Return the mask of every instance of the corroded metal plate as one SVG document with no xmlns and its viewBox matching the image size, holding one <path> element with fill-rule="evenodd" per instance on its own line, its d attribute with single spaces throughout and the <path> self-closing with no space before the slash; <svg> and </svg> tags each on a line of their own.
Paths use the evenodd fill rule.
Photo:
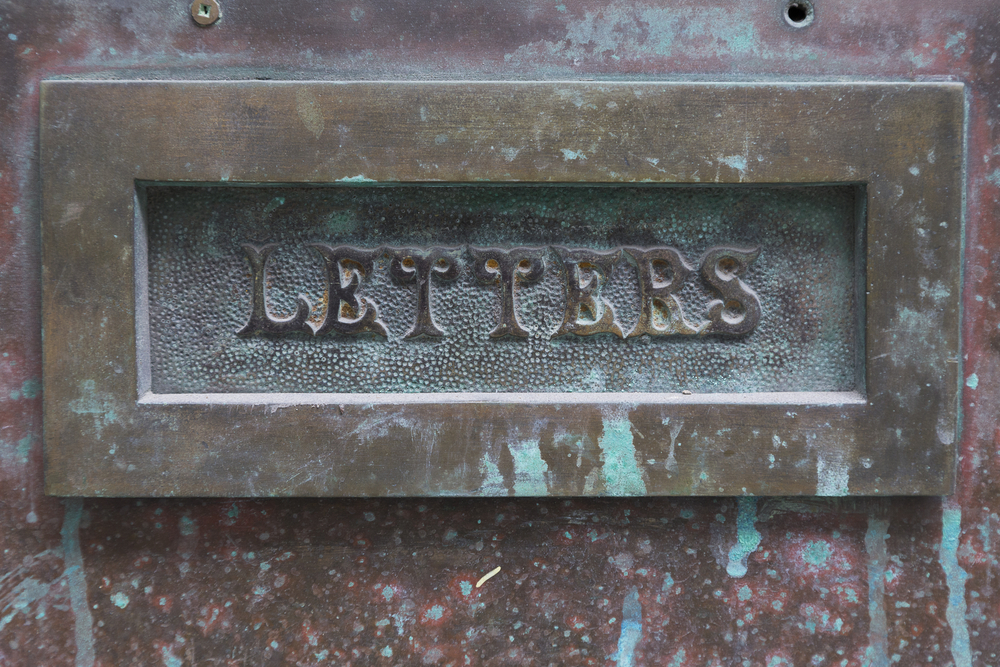
<svg viewBox="0 0 1000 667">
<path fill-rule="evenodd" d="M 858 385 L 857 292 L 862 276 L 856 264 L 856 199 L 864 193 L 854 186 L 764 188 L 729 187 L 509 185 L 336 186 L 323 188 L 146 186 L 150 386 L 152 394 L 314 392 L 382 395 L 388 393 L 730 392 L 855 391 Z M 455 273 L 430 272 L 428 280 L 401 280 L 392 269 L 399 248 L 440 249 Z M 582 280 L 578 263 L 582 252 L 611 270 L 587 272 L 592 283 L 590 296 L 571 295 L 567 287 Z M 737 280 L 719 280 L 713 265 L 725 257 L 744 262 Z M 728 287 L 740 314 L 715 307 Z M 308 305 L 303 320 L 294 320 L 301 293 Z M 344 257 L 326 266 L 336 247 L 352 248 Z M 516 265 L 530 258 L 537 273 Z M 261 320 L 248 327 L 256 303 Z M 256 272 L 247 253 L 255 253 Z"/>
<path fill-rule="evenodd" d="M 938 494 L 952 488 L 957 425 L 963 97 L 958 84 L 752 84 L 59 82 L 44 84 L 42 115 L 46 485 L 50 493 L 69 495 L 153 495 Z"/>
</svg>

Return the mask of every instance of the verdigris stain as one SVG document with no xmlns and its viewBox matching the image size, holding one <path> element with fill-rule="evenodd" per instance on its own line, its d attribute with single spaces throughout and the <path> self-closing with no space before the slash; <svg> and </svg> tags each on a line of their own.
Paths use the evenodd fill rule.
<svg viewBox="0 0 1000 667">
<path fill-rule="evenodd" d="M 737 529 L 737 542 L 731 549 L 729 553 L 729 562 L 727 566 L 727 573 L 734 577 L 743 577 L 747 572 L 747 561 L 750 554 L 756 550 L 761 541 L 761 535 L 757 530 L 755 526 L 757 518 L 757 502 L 755 497 L 741 497 L 738 502 Z"/>
<path fill-rule="evenodd" d="M 606 492 L 612 496 L 646 495 L 646 486 L 637 461 L 630 421 L 626 418 L 604 418 L 604 429 L 598 443 L 602 453 L 603 466 L 602 471 Z"/>
</svg>

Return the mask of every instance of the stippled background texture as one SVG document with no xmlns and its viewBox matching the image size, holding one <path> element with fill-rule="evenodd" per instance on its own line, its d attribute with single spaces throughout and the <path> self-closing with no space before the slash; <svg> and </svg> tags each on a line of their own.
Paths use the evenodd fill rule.
<svg viewBox="0 0 1000 667">
<path fill-rule="evenodd" d="M 806 29 L 791 29 L 775 0 L 732 2 L 483 1 L 223 2 L 223 17 L 214 27 L 198 28 L 183 2 L 0 2 L 0 665 L 273 665 L 284 664 L 763 665 L 1000 665 L 998 542 L 1000 538 L 1000 315 L 996 310 L 1000 257 L 1000 5 L 992 1 L 816 0 L 816 21 Z M 39 282 L 38 83 L 54 76 L 142 78 L 813 80 L 820 79 L 963 80 L 969 92 L 964 324 L 964 418 L 958 491 L 953 497 L 924 499 L 470 500 L 199 501 L 61 500 L 42 496 Z M 499 565 L 501 572 L 476 589 L 477 578 Z"/>
<path fill-rule="evenodd" d="M 259 188 L 151 187 L 146 190 L 149 245 L 149 306 L 153 392 L 508 392 L 853 391 L 857 386 L 856 345 L 855 187 L 735 188 L 520 186 L 353 186 L 322 188 Z M 544 276 L 532 285 L 515 285 L 515 307 L 530 337 L 489 338 L 500 312 L 496 290 L 478 284 L 465 245 L 502 247 L 562 245 L 607 251 L 623 245 L 677 246 L 692 267 L 701 266 L 703 253 L 713 246 L 758 249 L 759 255 L 743 275 L 763 303 L 762 321 L 751 335 L 737 337 L 648 336 L 626 341 L 612 335 L 554 337 L 565 312 L 565 273 L 558 255 L 546 248 Z M 383 246 L 452 247 L 460 273 L 454 281 L 431 279 L 432 313 L 444 336 L 404 341 L 416 311 L 416 284 L 402 286 L 389 275 L 388 253 L 381 253 L 357 294 L 374 302 L 389 337 L 299 335 L 274 339 L 237 337 L 250 312 L 251 273 L 240 243 L 280 245 L 268 265 L 267 300 L 274 317 L 289 317 L 301 292 L 313 306 L 313 323 L 326 315 L 326 271 L 311 242 L 370 248 Z M 639 320 L 640 292 L 636 268 L 623 256 L 600 290 L 626 335 Z M 700 325 L 715 294 L 694 270 L 679 294 L 685 319 Z"/>
</svg>

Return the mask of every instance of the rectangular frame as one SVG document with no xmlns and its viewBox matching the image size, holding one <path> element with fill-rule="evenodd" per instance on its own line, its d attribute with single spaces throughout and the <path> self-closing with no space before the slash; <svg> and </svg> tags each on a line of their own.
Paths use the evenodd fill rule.
<svg viewBox="0 0 1000 667">
<path fill-rule="evenodd" d="M 42 86 L 41 148 L 46 489 L 51 494 L 101 496 L 545 495 L 861 495 L 946 494 L 953 489 L 959 423 L 964 90 L 958 83 L 713 84 L 569 82 L 217 82 L 47 81 Z M 347 183 L 361 179 L 379 182 L 722 183 L 857 183 L 865 189 L 864 393 L 683 394 L 150 394 L 145 317 L 145 244 L 140 182 L 231 183 Z M 434 139 L 454 127 L 465 128 L 442 143 Z M 673 466 L 645 464 L 669 456 Z M 520 146 L 513 159 L 501 147 Z M 587 159 L 566 160 L 564 149 Z"/>
</svg>

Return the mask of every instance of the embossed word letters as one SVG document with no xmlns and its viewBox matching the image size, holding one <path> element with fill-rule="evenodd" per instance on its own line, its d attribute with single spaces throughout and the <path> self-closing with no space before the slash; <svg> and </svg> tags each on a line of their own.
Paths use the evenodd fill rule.
<svg viewBox="0 0 1000 667">
<path fill-rule="evenodd" d="M 743 336 L 755 330 L 761 318 L 761 304 L 755 292 L 740 278 L 759 255 L 759 249 L 711 247 L 700 261 L 700 276 L 717 297 L 708 303 L 706 319 L 695 323 L 686 318 L 678 293 L 695 270 L 676 249 L 667 246 L 645 248 L 627 247 L 604 251 L 556 246 L 552 249 L 561 261 L 566 300 L 563 321 L 552 336 L 610 333 L 624 339 L 638 336 L 707 335 Z M 363 281 L 371 278 L 376 260 L 388 256 L 390 276 L 401 284 L 416 284 L 416 316 L 404 338 L 441 337 L 446 333 L 435 323 L 431 308 L 434 281 L 453 280 L 460 275 L 462 247 L 360 249 L 344 245 L 333 247 L 319 243 L 309 245 L 322 256 L 326 270 L 328 305 L 324 319 L 319 324 L 309 321 L 312 305 L 305 296 L 299 295 L 294 314 L 286 318 L 275 318 L 267 311 L 265 295 L 265 268 L 277 245 L 242 245 L 251 273 L 251 310 L 247 323 L 236 334 L 242 336 L 302 333 L 320 336 L 333 332 L 344 335 L 367 333 L 388 336 L 376 302 L 356 295 Z M 471 270 L 479 284 L 496 289 L 500 303 L 498 321 L 489 336 L 530 336 L 519 321 L 515 296 L 515 285 L 537 282 L 545 272 L 546 247 L 478 248 L 470 246 Z M 639 319 L 629 332 L 623 332 L 612 305 L 601 294 L 618 261 L 630 261 L 637 269 L 640 303 Z"/>
</svg>

